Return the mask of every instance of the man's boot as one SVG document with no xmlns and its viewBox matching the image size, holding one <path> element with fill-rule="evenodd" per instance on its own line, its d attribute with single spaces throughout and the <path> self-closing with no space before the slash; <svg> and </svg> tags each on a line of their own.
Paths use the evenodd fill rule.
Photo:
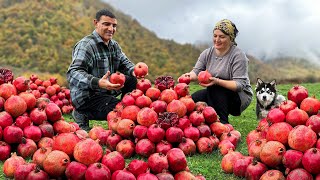
<svg viewBox="0 0 320 180">
<path fill-rule="evenodd" d="M 90 120 L 87 114 L 80 112 L 75 109 L 74 109 L 72 113 L 72 116 L 75 121 L 79 126 L 82 129 L 86 131 L 88 131 L 92 128 L 89 127 L 89 120 Z"/>
</svg>

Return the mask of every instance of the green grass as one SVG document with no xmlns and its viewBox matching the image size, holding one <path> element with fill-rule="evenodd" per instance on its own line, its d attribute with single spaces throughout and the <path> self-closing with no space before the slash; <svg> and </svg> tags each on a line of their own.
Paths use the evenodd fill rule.
<svg viewBox="0 0 320 180">
<path fill-rule="evenodd" d="M 201 174 L 205 176 L 209 180 L 235 180 L 242 179 L 230 174 L 225 174 L 221 169 L 220 165 L 222 157 L 217 149 L 210 154 L 198 154 L 191 156 L 187 157 L 188 162 L 188 166 L 193 174 Z M 256 99 L 254 98 L 252 102 L 248 108 L 243 112 L 241 116 L 236 117 L 230 116 L 229 122 L 233 125 L 236 130 L 240 131 L 242 135 L 241 140 L 236 149 L 245 155 L 247 155 L 247 149 L 245 141 L 246 136 L 249 132 L 255 128 L 258 122 L 256 119 L 255 111 Z M 309 96 L 314 96 L 319 99 L 320 95 L 320 83 L 316 83 L 314 84 L 300 84 L 307 88 L 309 92 Z M 288 84 L 284 85 L 278 85 L 277 88 L 280 94 L 286 96 L 289 89 L 293 87 L 293 84 Z M 95 121 L 90 121 L 90 126 L 99 125 L 107 129 L 107 125 L 106 121 Z M 190 88 L 191 93 L 199 89 L 200 87 L 196 85 L 191 85 Z M 138 156 L 134 156 L 126 161 L 127 163 L 134 158 L 139 158 Z M 65 116 L 67 121 L 71 121 L 70 116 Z M 0 179 L 5 179 L 3 173 L 0 174 Z M 0 162 L 1 170 L 2 171 L 3 162 Z"/>
</svg>

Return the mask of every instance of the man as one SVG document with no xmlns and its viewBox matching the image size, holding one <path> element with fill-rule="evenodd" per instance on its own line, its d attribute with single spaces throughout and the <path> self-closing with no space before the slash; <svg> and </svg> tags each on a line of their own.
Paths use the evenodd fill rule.
<svg viewBox="0 0 320 180">
<path fill-rule="evenodd" d="M 113 110 L 116 104 L 120 101 L 117 97 L 118 95 L 122 94 L 121 98 L 127 93 L 136 88 L 137 80 L 133 73 L 134 65 L 126 56 L 122 51 L 118 43 L 114 40 L 112 38 L 116 31 L 117 25 L 117 18 L 109 11 L 105 9 L 96 12 L 96 17 L 93 22 L 95 26 L 95 30 L 89 35 L 80 40 L 74 47 L 72 54 L 72 61 L 67 72 L 67 78 L 71 92 L 71 97 L 72 103 L 75 108 L 71 115 L 83 130 L 90 130 L 89 125 L 89 119 L 101 120 L 105 120 L 108 113 Z M 108 78 L 114 72 L 118 71 L 126 75 L 126 80 L 124 85 L 116 84 L 111 83 Z"/>
</svg>

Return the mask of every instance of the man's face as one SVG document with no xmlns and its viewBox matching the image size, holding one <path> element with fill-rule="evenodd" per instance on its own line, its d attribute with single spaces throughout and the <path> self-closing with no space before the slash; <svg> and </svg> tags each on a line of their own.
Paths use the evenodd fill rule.
<svg viewBox="0 0 320 180">
<path fill-rule="evenodd" d="M 116 31 L 117 21 L 115 18 L 113 18 L 106 16 L 101 16 L 100 20 L 99 21 L 96 19 L 94 20 L 94 24 L 97 32 L 101 37 L 105 43 L 107 43 L 111 40 L 113 36 Z"/>
</svg>

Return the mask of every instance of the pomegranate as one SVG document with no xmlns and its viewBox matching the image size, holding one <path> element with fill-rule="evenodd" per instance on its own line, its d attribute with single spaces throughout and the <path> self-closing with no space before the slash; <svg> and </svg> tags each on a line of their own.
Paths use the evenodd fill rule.
<svg viewBox="0 0 320 180">
<path fill-rule="evenodd" d="M 160 127 L 166 130 L 169 128 L 177 125 L 179 120 L 178 114 L 174 112 L 162 112 L 164 113 L 160 113 L 156 122 L 157 122 L 158 125 L 160 125 Z"/>
<path fill-rule="evenodd" d="M 185 137 L 190 139 L 194 141 L 195 143 L 200 137 L 200 130 L 199 132 L 198 128 L 191 126 L 188 127 L 183 130 L 184 134 Z"/>
<path fill-rule="evenodd" d="M 106 130 L 102 127 L 100 126 L 92 126 L 94 127 L 90 130 L 88 134 L 91 139 L 96 140 L 97 140 L 100 133 Z"/>
<path fill-rule="evenodd" d="M 17 150 L 18 155 L 19 155 L 24 158 L 31 157 L 35 152 L 37 150 L 37 146 L 35 142 L 31 139 L 27 139 L 23 137 L 21 143 L 18 145 Z"/>
<path fill-rule="evenodd" d="M 26 114 L 28 113 L 24 113 L 23 115 L 17 117 L 15 123 L 15 125 L 21 128 L 21 129 L 25 129 L 24 128 L 31 125 L 31 118 Z"/>
<path fill-rule="evenodd" d="M 153 124 L 157 121 L 158 117 L 157 113 L 152 109 L 147 107 L 142 108 L 138 113 L 137 116 L 137 121 L 140 125 L 144 125 L 144 126 L 148 127 Z"/>
<path fill-rule="evenodd" d="M 192 179 L 196 179 L 196 178 L 191 172 L 185 171 L 181 171 L 179 172 L 174 175 L 174 179 L 177 180 L 181 180 Z"/>
<path fill-rule="evenodd" d="M 203 123 L 205 123 L 205 119 L 202 112 L 198 111 L 192 111 L 194 112 L 190 113 L 189 117 L 190 121 L 193 126 L 199 126 Z"/>
<path fill-rule="evenodd" d="M 282 172 L 278 170 L 273 169 L 271 170 L 267 170 L 260 178 L 260 180 L 284 180 L 286 179 Z"/>
<path fill-rule="evenodd" d="M 91 139 L 87 138 L 87 139 L 82 140 L 77 143 L 74 148 L 73 156 L 75 160 L 88 166 L 90 164 L 96 163 L 97 162 L 101 159 L 103 154 L 103 150 L 99 143 Z"/>
<path fill-rule="evenodd" d="M 221 154 L 224 155 L 228 153 L 230 149 L 231 150 L 235 150 L 235 146 L 228 140 L 222 140 L 224 141 L 220 141 L 218 145 L 218 148 Z M 214 147 L 213 144 L 212 146 Z"/>
<path fill-rule="evenodd" d="M 76 145 L 80 140 L 80 138 L 74 133 L 61 133 L 54 137 L 53 138 L 53 147 L 52 145 L 53 150 L 59 150 L 64 152 L 70 157 L 72 157 L 73 156 L 74 148 Z"/>
<path fill-rule="evenodd" d="M 136 89 L 137 89 L 141 90 L 144 94 L 149 88 L 151 88 L 152 85 L 149 79 L 147 79 L 141 78 L 143 79 L 139 79 L 136 85 Z"/>
<path fill-rule="evenodd" d="M 313 180 L 313 178 L 311 174 L 309 172 L 302 168 L 298 168 L 296 169 L 295 169 L 291 171 L 289 171 L 291 172 L 287 175 L 286 180 L 298 180 L 296 179 L 305 180 Z M 318 180 L 317 178 L 316 180 Z"/>
<path fill-rule="evenodd" d="M 151 172 L 145 172 L 147 173 L 140 174 L 137 178 L 137 180 L 158 180 L 158 177 L 157 179 L 156 175 L 149 173 Z"/>
<path fill-rule="evenodd" d="M 169 167 L 169 169 L 173 172 L 177 172 L 185 170 L 187 167 L 187 162 L 186 157 L 182 150 L 178 148 L 173 148 L 167 152 L 167 156 Z"/>
<path fill-rule="evenodd" d="M 104 155 L 102 158 L 101 163 L 107 166 L 111 173 L 115 172 L 117 170 L 121 170 L 125 168 L 125 160 L 123 156 L 118 152 L 116 151 L 114 151 Z"/>
<path fill-rule="evenodd" d="M 85 173 L 85 179 L 90 180 L 102 180 L 100 179 L 110 180 L 111 178 L 111 173 L 107 166 L 103 165 L 105 164 L 98 163 L 94 163 L 89 165 Z"/>
<path fill-rule="evenodd" d="M 144 95 L 137 97 L 135 101 L 135 105 L 139 107 L 139 108 L 148 107 L 149 107 L 152 102 L 152 101 L 148 96 Z"/>
<path fill-rule="evenodd" d="M 13 81 L 14 76 L 13 72 L 9 69 L 5 68 L 1 68 L 0 71 L 0 84 L 11 82 Z"/>
<path fill-rule="evenodd" d="M 87 169 L 87 168 L 88 167 L 83 164 L 76 161 L 71 161 L 73 162 L 69 162 L 71 163 L 66 167 L 65 174 L 68 179 L 85 179 L 85 173 Z"/>
<path fill-rule="evenodd" d="M 160 98 L 159 99 L 166 102 L 168 104 L 173 100 L 178 100 L 178 96 L 176 92 L 172 89 L 166 89 L 162 91 L 160 95 Z"/>
<path fill-rule="evenodd" d="M 27 104 L 24 100 L 24 99 L 19 96 L 15 95 L 14 95 L 10 97 L 5 101 L 4 107 L 5 111 L 9 113 L 12 117 L 17 117 L 21 115 L 26 112 L 27 108 Z"/>
<path fill-rule="evenodd" d="M 144 92 L 139 89 L 134 89 L 130 94 L 133 98 L 134 96 L 134 100 L 135 99 L 140 96 L 144 94 Z"/>
<path fill-rule="evenodd" d="M 48 173 L 47 173 L 39 168 L 40 167 L 36 167 L 35 170 L 31 171 L 26 178 L 28 180 L 37 179 L 41 179 L 39 180 L 44 179 L 49 179 L 49 177 Z"/>
<path fill-rule="evenodd" d="M 247 146 L 248 148 L 251 143 L 252 142 L 258 139 L 264 139 L 266 138 L 261 132 L 259 129 L 255 129 L 253 130 L 252 130 L 247 134 L 246 141 Z"/>
<path fill-rule="evenodd" d="M 290 90 L 289 90 L 287 94 L 288 100 L 290 100 L 294 102 L 299 106 L 303 99 L 307 98 L 308 96 L 308 91 L 304 86 L 298 85 L 293 86 Z"/>
<path fill-rule="evenodd" d="M 148 139 L 143 139 L 139 140 L 136 144 L 135 148 L 135 152 L 139 155 L 140 155 L 144 157 L 148 157 L 152 154 L 155 153 L 155 144 L 151 141 Z"/>
<path fill-rule="evenodd" d="M 216 112 L 214 108 L 210 106 L 206 106 L 208 107 L 204 107 L 204 109 L 202 111 L 205 121 L 207 124 L 211 124 L 217 121 L 218 119 L 217 113 Z"/>
<path fill-rule="evenodd" d="M 307 120 L 309 119 L 309 118 L 308 114 L 305 111 L 298 108 L 296 108 L 290 111 L 286 114 L 286 122 L 290 124 L 293 128 L 294 127 L 298 125 L 305 125 Z"/>
<path fill-rule="evenodd" d="M 245 177 L 245 174 L 248 166 L 252 163 L 253 159 L 253 157 L 249 156 L 244 156 L 241 158 L 236 160 L 233 165 L 233 171 L 234 175 L 238 176 L 239 177 Z"/>
<path fill-rule="evenodd" d="M 303 152 L 309 149 L 315 145 L 317 140 L 317 136 L 315 132 L 310 128 L 307 127 L 303 125 L 299 125 L 295 127 L 294 127 L 292 131 L 291 130 L 288 136 L 288 143 L 291 148 L 299 151 Z"/>
<path fill-rule="evenodd" d="M 215 122 L 211 124 L 210 127 L 210 128 L 213 134 L 214 133 L 219 139 L 220 137 L 223 133 L 226 133 L 230 131 L 229 127 L 220 122 Z"/>
<path fill-rule="evenodd" d="M 189 86 L 185 83 L 178 83 L 174 88 L 174 90 L 177 94 L 179 97 L 183 97 L 189 95 Z"/>
<path fill-rule="evenodd" d="M 16 126 L 12 125 L 10 126 L 5 127 L 3 133 L 3 137 L 4 141 L 10 144 L 17 143 L 21 143 L 21 142 L 23 135 L 23 130 L 20 128 Z"/>
<path fill-rule="evenodd" d="M 135 124 L 132 120 L 128 119 L 123 119 L 119 121 L 117 128 L 117 133 L 124 138 L 128 138 L 132 136 L 134 128 L 135 128 Z"/>
<path fill-rule="evenodd" d="M 239 159 L 243 158 L 243 155 L 239 152 L 231 150 L 224 156 L 223 157 L 221 163 L 221 169 L 226 173 L 233 173 L 233 169 L 235 162 Z"/>
<path fill-rule="evenodd" d="M 23 92 L 29 89 L 29 84 L 30 80 L 22 76 L 18 76 L 20 77 L 15 78 L 12 84 L 15 86 L 18 91 Z"/>
<path fill-rule="evenodd" d="M 120 84 L 120 86 L 123 86 L 125 82 L 126 79 L 124 74 L 123 74 L 119 72 L 115 72 L 117 73 L 113 73 L 110 75 L 110 79 L 109 79 L 111 83 L 116 84 Z"/>
<path fill-rule="evenodd" d="M 119 135 L 113 132 L 107 137 L 106 145 L 107 143 L 107 148 L 111 150 L 115 150 L 117 145 L 121 140 L 122 142 L 122 137 Z"/>
<path fill-rule="evenodd" d="M 140 125 L 137 125 L 133 130 L 133 136 L 137 139 L 139 140 L 142 139 L 146 138 L 147 136 L 148 127 Z"/>
<path fill-rule="evenodd" d="M 177 113 L 177 114 L 180 118 L 186 115 L 187 111 L 187 108 L 184 103 L 179 100 L 175 100 L 175 99 L 171 101 L 167 106 L 167 112 L 173 112 Z"/>
<path fill-rule="evenodd" d="M 125 169 L 123 170 L 118 170 L 113 173 L 111 179 L 114 180 L 122 179 L 131 180 L 136 180 L 136 178 L 132 173 Z"/>
<path fill-rule="evenodd" d="M 167 129 L 166 132 L 166 140 L 170 143 L 180 143 L 182 140 L 182 138 L 184 135 L 183 131 L 180 128 L 176 127 L 171 127 Z"/>
<path fill-rule="evenodd" d="M 207 71 L 209 70 L 207 70 L 199 72 L 198 76 L 197 76 L 199 83 L 206 84 L 208 84 L 210 82 L 210 78 L 213 76 Z"/>
<path fill-rule="evenodd" d="M 288 136 L 290 132 L 293 128 L 291 125 L 285 122 L 280 122 L 278 123 L 272 124 L 269 128 L 267 132 L 267 133 L 266 137 L 267 141 L 276 141 L 280 142 L 284 145 L 287 145 L 288 143 Z"/>
<path fill-rule="evenodd" d="M 316 148 L 311 148 L 307 150 L 306 150 L 303 155 L 302 160 L 302 164 L 304 168 L 305 169 L 310 173 L 316 175 L 320 173 L 320 163 L 319 165 L 320 159 L 320 149 Z"/>
<path fill-rule="evenodd" d="M 165 101 L 159 100 L 155 100 L 157 101 L 153 101 L 150 105 L 150 109 L 151 108 L 158 114 L 165 112 L 167 107 L 167 103 Z"/>
<path fill-rule="evenodd" d="M 15 152 L 11 155 L 11 157 L 5 160 L 3 164 L 3 173 L 4 173 L 6 177 L 11 178 L 15 177 L 14 176 L 14 174 L 17 169 L 20 165 L 26 164 L 26 162 L 21 156 L 17 156 Z"/>
<path fill-rule="evenodd" d="M 35 170 L 36 166 L 36 164 L 32 163 L 25 163 L 27 164 L 23 164 L 19 165 L 14 174 L 15 180 L 22 180 L 26 179 L 28 175 L 31 171 Z"/>
<path fill-rule="evenodd" d="M 0 87 L 0 96 L 4 98 L 6 100 L 13 95 L 17 95 L 17 91 L 14 85 L 10 84 L 7 83 L 3 84 L 0 83 L 1 84 Z"/>
<path fill-rule="evenodd" d="M 134 154 L 135 150 L 135 145 L 132 141 L 128 140 L 124 139 L 126 140 L 121 140 L 116 146 L 116 151 L 117 151 L 122 154 L 123 157 L 125 158 L 129 158 Z"/>
<path fill-rule="evenodd" d="M 45 121 L 47 120 L 47 116 L 44 109 L 36 108 L 34 108 L 30 113 L 30 118 L 34 125 L 40 125 Z"/>
<path fill-rule="evenodd" d="M 183 151 L 185 155 L 191 155 L 196 153 L 196 145 L 192 139 L 187 138 L 183 137 L 182 140 L 181 144 L 180 142 L 178 146 L 182 151 Z"/>
<path fill-rule="evenodd" d="M 180 83 L 184 83 L 189 84 L 191 81 L 190 75 L 186 74 L 178 78 L 178 82 Z"/>
<path fill-rule="evenodd" d="M 162 142 L 157 143 L 156 148 L 156 152 L 158 153 L 167 154 L 167 153 L 171 148 L 172 150 L 172 144 L 164 140 L 160 141 Z"/>
<path fill-rule="evenodd" d="M 162 172 L 168 170 L 169 166 L 168 161 L 166 155 L 165 155 L 161 153 L 154 153 L 150 155 L 148 159 L 148 165 L 152 173 L 153 172 L 155 174 L 161 173 Z"/>
<path fill-rule="evenodd" d="M 295 109 L 297 106 L 297 105 L 294 101 L 288 100 L 286 100 L 282 102 L 281 103 L 279 106 L 280 109 L 286 114 L 291 110 Z"/>
<path fill-rule="evenodd" d="M 161 92 L 158 88 L 153 87 L 149 87 L 151 88 L 147 89 L 146 93 L 145 93 L 147 97 L 148 97 L 153 101 L 155 101 L 159 99 Z"/>
<path fill-rule="evenodd" d="M 49 147 L 52 148 L 53 143 L 53 139 L 49 137 L 42 137 L 38 143 L 37 142 L 38 148 L 46 147 L 45 148 Z"/>
<path fill-rule="evenodd" d="M 157 124 L 154 124 L 150 126 L 147 131 L 147 135 L 148 139 L 154 143 L 157 143 L 164 139 L 165 135 L 165 130 L 162 128 Z"/>
<path fill-rule="evenodd" d="M 70 162 L 70 160 L 69 156 L 65 153 L 61 151 L 57 150 L 53 150 L 55 151 L 50 152 L 47 156 L 43 162 L 43 169 L 52 177 L 61 177 L 65 172 L 66 168 Z"/>
<path fill-rule="evenodd" d="M 52 122 L 55 122 L 61 119 L 62 118 L 62 114 L 61 110 L 58 105 L 57 105 L 54 103 L 51 102 L 47 104 L 45 110 L 48 120 Z"/>
<path fill-rule="evenodd" d="M 164 172 L 160 173 L 156 175 L 159 180 L 174 180 L 174 179 L 173 175 L 168 172 Z"/>
<path fill-rule="evenodd" d="M 145 162 L 145 161 L 137 159 L 135 159 L 131 161 L 128 165 L 127 170 L 131 172 L 135 177 L 139 176 L 139 175 L 147 172 L 148 168 L 148 163 Z"/>
<path fill-rule="evenodd" d="M 248 165 L 245 175 L 246 179 L 255 180 L 261 179 L 260 178 L 268 169 L 266 165 L 254 159 L 251 164 Z"/>
<path fill-rule="evenodd" d="M 41 129 L 37 126 L 32 125 L 25 127 L 23 131 L 24 136 L 27 138 L 31 139 L 36 142 L 37 142 L 41 139 L 42 135 Z"/>
<path fill-rule="evenodd" d="M 146 63 L 142 62 L 138 62 L 134 67 L 134 73 L 137 78 L 144 78 L 148 73 L 148 67 Z"/>
<path fill-rule="evenodd" d="M 179 100 L 185 105 L 187 109 L 187 113 L 189 114 L 194 111 L 195 107 L 195 103 L 190 95 L 186 95 L 188 96 L 181 97 Z"/>
<path fill-rule="evenodd" d="M 209 126 L 205 124 L 203 124 L 197 127 L 200 133 L 200 137 L 209 137 L 211 134 L 211 130 Z"/>
<path fill-rule="evenodd" d="M 248 147 L 248 154 L 252 157 L 257 158 L 255 159 L 260 160 L 260 154 L 262 147 L 266 144 L 267 140 L 265 139 L 258 139 L 250 143 L 250 145 Z"/>
<path fill-rule="evenodd" d="M 11 150 L 11 146 L 7 143 L 3 141 L 0 141 L 0 161 L 4 161 L 10 157 Z"/>
<path fill-rule="evenodd" d="M 213 143 L 210 139 L 210 138 L 205 137 L 201 137 L 196 143 L 197 148 L 198 152 L 202 154 L 203 153 L 210 153 L 212 152 L 214 147 Z"/>
<path fill-rule="evenodd" d="M 228 140 L 236 147 L 238 143 L 238 142 L 240 139 L 235 135 L 230 132 L 226 133 L 223 133 L 220 137 L 220 141 L 227 140 Z"/>
<path fill-rule="evenodd" d="M 279 166 L 282 162 L 283 155 L 285 154 L 286 150 L 285 146 L 281 143 L 277 141 L 268 141 L 261 149 L 260 156 L 261 162 L 262 162 L 268 166 L 271 167 L 275 167 Z"/>
<path fill-rule="evenodd" d="M 300 109 L 305 111 L 307 112 L 309 116 L 317 114 L 320 109 L 320 101 L 313 96 L 314 97 L 308 97 L 302 100 L 301 104 L 300 105 Z"/>
<path fill-rule="evenodd" d="M 156 88 L 160 89 L 160 91 L 164 91 L 166 89 L 174 88 L 175 82 L 172 76 L 160 76 L 156 78 L 154 82 Z"/>
<path fill-rule="evenodd" d="M 32 162 L 36 164 L 40 167 L 43 168 L 43 163 L 47 156 L 52 150 L 52 148 L 50 147 L 42 147 L 38 149 L 37 149 L 33 155 L 32 158 Z"/>
<path fill-rule="evenodd" d="M 319 132 L 320 134 L 320 110 L 319 113 L 317 115 L 313 115 L 309 117 L 306 123 L 306 126 L 311 128 L 316 134 L 320 135 Z"/>
<path fill-rule="evenodd" d="M 46 121 L 45 121 L 37 127 L 41 128 L 40 129 L 43 137 L 53 137 L 54 135 L 54 130 L 52 125 Z"/>
<path fill-rule="evenodd" d="M 0 111 L 0 125 L 2 128 L 3 129 L 8 126 L 12 125 L 13 123 L 13 119 L 11 115 L 7 112 L 6 111 L 2 111 L 1 113 Z"/>
<path fill-rule="evenodd" d="M 302 167 L 302 161 L 303 153 L 299 151 L 291 149 L 287 150 L 283 157 L 282 162 L 282 163 L 286 169 L 285 172 L 285 174 L 287 174 L 292 170 L 297 168 Z"/>
<path fill-rule="evenodd" d="M 286 117 L 286 116 L 282 110 L 278 108 L 274 108 L 272 109 L 268 112 L 268 113 L 266 118 L 268 122 L 272 123 L 272 124 L 280 122 L 284 122 Z"/>
<path fill-rule="evenodd" d="M 26 102 L 27 106 L 27 110 L 29 111 L 33 109 L 36 105 L 36 98 L 32 93 L 28 92 L 22 92 L 18 95 Z"/>
</svg>

